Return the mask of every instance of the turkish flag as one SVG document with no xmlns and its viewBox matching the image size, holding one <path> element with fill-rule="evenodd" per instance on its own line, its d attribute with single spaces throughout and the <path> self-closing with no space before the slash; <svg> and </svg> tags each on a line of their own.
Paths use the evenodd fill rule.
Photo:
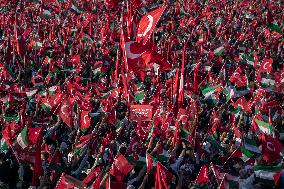
<svg viewBox="0 0 284 189">
<path fill-rule="evenodd" d="M 169 184 L 173 176 L 173 174 L 166 169 L 159 161 L 157 164 L 157 168 L 155 178 L 155 189 L 167 189 L 169 188 Z"/>
<path fill-rule="evenodd" d="M 65 96 L 63 93 L 59 92 L 56 93 L 48 97 L 47 102 L 51 107 L 53 111 L 57 111 L 57 109 L 60 104 L 64 98 Z"/>
<path fill-rule="evenodd" d="M 140 44 L 141 41 L 144 45 L 146 43 L 149 37 L 153 31 L 155 27 L 163 13 L 166 7 L 165 5 L 164 5 L 159 8 L 152 11 L 142 17 L 139 23 L 137 35 L 137 40 Z"/>
<path fill-rule="evenodd" d="M 110 170 L 110 174 L 116 177 L 119 182 L 121 182 L 126 175 L 132 170 L 134 166 L 128 162 L 126 158 L 122 155 L 119 153 L 114 160 L 114 161 Z"/>
<path fill-rule="evenodd" d="M 82 129 L 86 129 L 90 127 L 90 122 L 91 120 L 89 114 L 90 111 L 81 111 L 80 118 L 80 128 Z"/>
<path fill-rule="evenodd" d="M 201 183 L 209 183 L 210 181 L 208 175 L 208 167 L 205 165 L 204 164 L 201 168 L 197 178 L 196 179 L 196 183 L 200 184 Z"/>
<path fill-rule="evenodd" d="M 241 69 L 239 68 L 241 67 L 237 68 L 230 78 L 230 81 L 235 84 L 239 87 L 247 86 L 247 78 L 244 74 L 243 76 Z"/>
<path fill-rule="evenodd" d="M 259 69 L 260 74 L 262 72 L 271 72 L 272 67 L 273 59 L 269 58 L 271 59 L 263 59 L 263 61 L 261 67 Z"/>
<path fill-rule="evenodd" d="M 262 150 L 263 160 L 270 162 L 274 162 L 280 158 L 280 153 L 282 150 L 282 144 L 276 139 L 275 139 L 268 135 L 263 134 L 262 137 Z"/>
<path fill-rule="evenodd" d="M 71 107 L 67 100 L 64 100 L 60 108 L 59 112 L 59 116 L 62 118 L 63 122 L 64 122 L 70 127 L 72 127 L 72 105 Z"/>
</svg>

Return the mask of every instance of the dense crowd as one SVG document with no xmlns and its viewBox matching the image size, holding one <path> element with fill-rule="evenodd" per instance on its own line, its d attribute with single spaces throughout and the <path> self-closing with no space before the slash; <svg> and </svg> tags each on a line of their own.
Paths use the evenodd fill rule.
<svg viewBox="0 0 284 189">
<path fill-rule="evenodd" d="M 164 1 L 140 0 L 0 0 L 0 103 L 1 107 L 0 188 L 60 188 L 157 189 L 217 188 L 224 189 L 284 188 L 284 152 L 282 146 L 284 139 L 283 99 L 284 85 L 284 39 L 283 35 L 284 17 L 282 0 L 170 0 Z M 148 118 L 131 115 L 133 104 L 143 109 L 147 105 L 152 107 Z"/>
</svg>

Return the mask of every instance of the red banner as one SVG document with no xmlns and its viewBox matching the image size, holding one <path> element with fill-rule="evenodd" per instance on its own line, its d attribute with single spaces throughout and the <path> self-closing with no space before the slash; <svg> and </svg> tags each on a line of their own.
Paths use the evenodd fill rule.
<svg viewBox="0 0 284 189">
<path fill-rule="evenodd" d="M 152 117 L 152 109 L 153 107 L 149 105 L 131 105 L 130 110 L 130 118 L 131 120 L 140 121 L 151 121 Z"/>
</svg>

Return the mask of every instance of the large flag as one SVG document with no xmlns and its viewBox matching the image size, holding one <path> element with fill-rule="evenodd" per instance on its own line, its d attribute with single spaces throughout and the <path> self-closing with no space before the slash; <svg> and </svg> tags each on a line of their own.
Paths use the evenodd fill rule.
<svg viewBox="0 0 284 189">
<path fill-rule="evenodd" d="M 155 178 L 155 189 L 169 189 L 169 185 L 171 181 L 173 176 L 171 172 L 170 172 L 159 162 L 158 161 L 157 166 Z"/>
<path fill-rule="evenodd" d="M 280 158 L 280 153 L 282 150 L 282 144 L 276 139 L 275 139 L 268 135 L 263 134 L 262 137 L 262 151 L 263 159 L 266 161 L 270 162 L 274 162 Z"/>
<path fill-rule="evenodd" d="M 110 170 L 110 174 L 116 177 L 119 182 L 121 182 L 126 175 L 132 170 L 134 166 L 128 162 L 126 158 L 121 154 L 119 153 L 114 160 L 114 161 Z"/>
<path fill-rule="evenodd" d="M 150 36 L 163 13 L 166 7 L 167 6 L 163 5 L 161 7 L 150 12 L 142 17 L 139 23 L 137 34 L 137 40 L 140 44 L 141 41 L 144 45 L 146 43 L 149 37 Z"/>
<path fill-rule="evenodd" d="M 267 181 L 272 184 L 276 184 L 275 185 L 278 183 L 281 173 L 283 169 L 283 167 L 281 166 L 256 166 L 254 167 L 255 177 L 258 179 L 262 180 L 267 183 Z"/>
</svg>

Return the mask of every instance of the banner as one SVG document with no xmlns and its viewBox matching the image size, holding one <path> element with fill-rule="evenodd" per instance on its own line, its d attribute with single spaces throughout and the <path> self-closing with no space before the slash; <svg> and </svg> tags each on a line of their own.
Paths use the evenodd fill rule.
<svg viewBox="0 0 284 189">
<path fill-rule="evenodd" d="M 152 109 L 153 107 L 149 105 L 131 105 L 130 110 L 130 119 L 136 121 L 151 121 L 152 117 Z"/>
</svg>

